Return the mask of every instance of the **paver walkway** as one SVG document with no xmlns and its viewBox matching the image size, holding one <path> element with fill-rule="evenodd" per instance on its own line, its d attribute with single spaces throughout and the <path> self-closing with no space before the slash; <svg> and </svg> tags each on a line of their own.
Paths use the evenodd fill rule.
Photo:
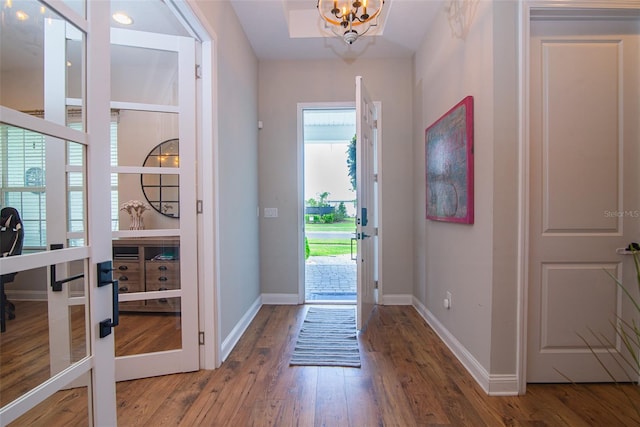
<svg viewBox="0 0 640 427">
<path fill-rule="evenodd" d="M 355 301 L 356 297 L 357 275 L 356 262 L 351 260 L 350 255 L 343 256 L 311 257 L 305 262 L 305 277 L 306 301 L 319 301 L 323 300 L 328 301 Z"/>
</svg>

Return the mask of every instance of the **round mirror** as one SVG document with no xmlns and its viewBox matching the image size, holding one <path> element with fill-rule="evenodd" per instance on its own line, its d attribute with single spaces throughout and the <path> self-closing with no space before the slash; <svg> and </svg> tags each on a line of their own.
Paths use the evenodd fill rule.
<svg viewBox="0 0 640 427">
<path fill-rule="evenodd" d="M 179 200 L 179 174 L 163 173 L 161 174 L 141 174 L 141 184 L 144 195 L 151 207 L 163 215 L 174 218 L 179 218 L 180 213 Z M 177 138 L 165 141 L 157 145 L 147 156 L 143 164 L 144 167 L 179 168 L 179 141 Z"/>
</svg>

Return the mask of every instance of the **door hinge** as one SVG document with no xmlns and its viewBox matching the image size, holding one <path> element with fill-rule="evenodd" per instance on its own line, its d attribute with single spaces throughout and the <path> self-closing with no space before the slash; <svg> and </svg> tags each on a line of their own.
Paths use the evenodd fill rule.
<svg viewBox="0 0 640 427">
<path fill-rule="evenodd" d="M 374 282 L 374 289 L 378 289 L 378 282 L 376 279 Z"/>
<path fill-rule="evenodd" d="M 373 235 L 375 236 L 379 236 L 378 235 L 379 230 L 378 227 L 375 227 L 373 231 Z"/>
<path fill-rule="evenodd" d="M 195 75 L 196 79 L 201 79 L 201 66 L 197 64 L 195 66 Z"/>
<path fill-rule="evenodd" d="M 374 129 L 378 129 L 378 121 L 376 118 L 373 122 L 373 127 Z"/>
<path fill-rule="evenodd" d="M 201 200 L 197 200 L 196 205 L 196 210 L 197 214 L 202 214 L 203 212 L 203 201 Z"/>
<path fill-rule="evenodd" d="M 204 345 L 205 343 L 205 335 L 203 331 L 199 331 L 199 345 Z"/>
<path fill-rule="evenodd" d="M 378 182 L 378 175 L 377 173 L 373 175 L 373 180 L 374 182 Z"/>
</svg>

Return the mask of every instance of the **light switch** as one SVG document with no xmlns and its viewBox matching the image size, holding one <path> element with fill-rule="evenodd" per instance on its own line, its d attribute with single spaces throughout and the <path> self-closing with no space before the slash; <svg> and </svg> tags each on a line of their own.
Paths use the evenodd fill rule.
<svg viewBox="0 0 640 427">
<path fill-rule="evenodd" d="M 278 209 L 276 208 L 264 208 L 264 217 L 267 218 L 273 218 L 278 217 Z"/>
</svg>

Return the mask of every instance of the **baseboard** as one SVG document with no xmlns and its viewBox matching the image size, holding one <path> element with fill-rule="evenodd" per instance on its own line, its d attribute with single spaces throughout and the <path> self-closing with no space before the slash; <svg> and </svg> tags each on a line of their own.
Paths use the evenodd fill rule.
<svg viewBox="0 0 640 427">
<path fill-rule="evenodd" d="M 258 297 L 230 333 L 223 341 L 221 345 L 221 362 L 223 362 L 229 355 L 258 312 L 262 305 L 261 297 Z"/>
<path fill-rule="evenodd" d="M 8 300 L 13 301 L 47 301 L 47 290 L 24 290 L 16 289 L 8 290 L 8 288 L 5 292 Z"/>
<path fill-rule="evenodd" d="M 298 294 L 285 294 L 267 293 L 262 295 L 262 304 L 267 305 L 298 305 L 299 301 Z"/>
<path fill-rule="evenodd" d="M 412 295 L 408 294 L 384 294 L 381 298 L 380 305 L 413 305 L 413 299 Z"/>
<path fill-rule="evenodd" d="M 444 326 L 415 296 L 413 299 L 413 306 L 456 357 L 486 393 L 491 396 L 514 396 L 518 395 L 518 383 L 516 375 L 491 375 L 475 358 Z"/>
</svg>

